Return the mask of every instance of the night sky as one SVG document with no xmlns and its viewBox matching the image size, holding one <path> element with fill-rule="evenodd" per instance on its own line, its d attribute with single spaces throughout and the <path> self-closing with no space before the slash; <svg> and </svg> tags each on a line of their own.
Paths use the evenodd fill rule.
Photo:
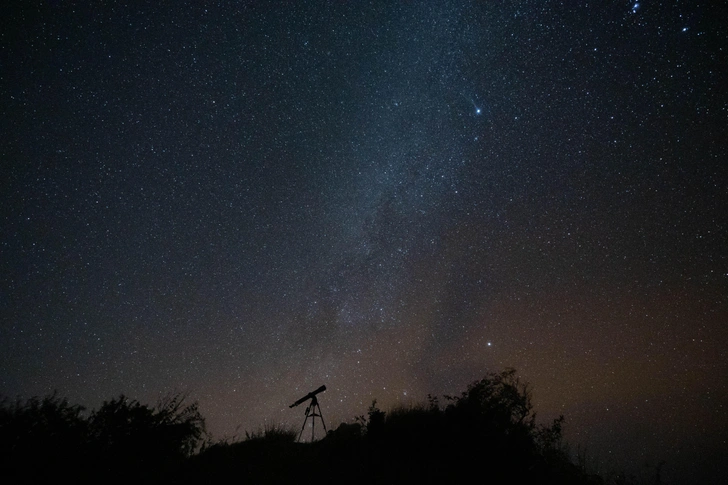
<svg viewBox="0 0 728 485">
<path fill-rule="evenodd" d="M 487 373 L 514 366 L 531 387 L 541 423 L 563 413 L 571 449 L 585 448 L 596 469 L 650 473 L 664 459 L 663 480 L 720 484 L 728 443 L 728 9 L 697 2 L 552 1 L 406 2 L 181 2 L 68 2 L 58 0 L 4 8 L 0 26 L 0 393 L 11 398 L 57 393 L 90 408 L 122 393 L 149 404 L 175 389 L 198 401 L 214 438 L 241 436 L 268 423 L 303 424 L 303 409 L 287 405 L 324 383 L 320 404 L 329 429 L 364 413 L 375 397 L 383 410 L 397 403 L 424 402 L 427 395 L 456 394 Z"/>
</svg>

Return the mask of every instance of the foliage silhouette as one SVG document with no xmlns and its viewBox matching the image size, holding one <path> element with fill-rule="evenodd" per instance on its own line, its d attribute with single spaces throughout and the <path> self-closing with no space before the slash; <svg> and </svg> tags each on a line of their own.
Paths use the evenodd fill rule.
<svg viewBox="0 0 728 485">
<path fill-rule="evenodd" d="M 472 483 L 546 483 L 573 484 L 602 483 L 598 477 L 590 476 L 570 461 L 562 438 L 563 416 L 548 425 L 537 426 L 529 386 L 520 381 L 512 368 L 497 374 L 490 374 L 472 384 L 460 396 L 445 396 L 446 406 L 442 407 L 437 399 L 429 395 L 427 404 L 396 408 L 384 413 L 374 400 L 365 415 L 356 417 L 353 423 L 344 423 L 318 442 L 307 444 L 269 440 L 253 433 L 242 443 L 221 443 L 192 458 L 184 475 L 191 483 L 195 481 L 241 480 L 253 483 L 430 483 L 461 481 Z"/>
<path fill-rule="evenodd" d="M 11 406 L 5 400 L 0 407 L 0 478 L 5 483 L 38 483 L 54 481 L 61 477 L 72 477 L 78 482 L 119 482 L 131 480 L 142 482 L 156 481 L 170 470 L 177 467 L 198 448 L 205 434 L 204 420 L 198 410 L 196 403 L 184 404 L 185 397 L 179 394 L 168 396 L 153 409 L 123 396 L 106 402 L 87 418 L 83 416 L 84 407 L 69 405 L 67 401 L 54 395 L 42 399 L 32 398 L 24 403 L 17 401 Z"/>
<path fill-rule="evenodd" d="M 146 475 L 156 476 L 179 463 L 194 452 L 202 439 L 205 432 L 204 420 L 200 414 L 196 403 L 185 405 L 183 395 L 178 394 L 166 397 L 154 409 L 122 395 L 104 403 L 90 418 L 90 440 L 94 445 L 94 460 L 102 469 L 119 477 Z"/>
<path fill-rule="evenodd" d="M 295 442 L 298 436 L 298 432 L 293 428 L 280 425 L 272 425 L 268 424 L 261 430 L 250 432 L 245 431 L 246 437 L 246 441 L 261 441 L 271 443 L 291 443 Z"/>
<path fill-rule="evenodd" d="M 443 406 L 436 397 L 428 396 L 428 403 L 382 411 L 374 400 L 365 415 L 330 431 L 324 439 L 313 443 L 296 443 L 297 430 L 273 424 L 248 434 L 244 441 L 210 443 L 206 440 L 205 424 L 196 403 L 185 404 L 185 395 L 173 394 L 151 407 L 122 395 L 106 402 L 86 417 L 82 407 L 70 405 L 58 396 L 0 405 L 0 479 L 4 483 L 41 483 L 71 478 L 77 483 L 211 483 L 219 481 L 258 483 L 432 483 L 462 481 L 477 483 L 601 484 L 603 480 L 571 462 L 562 433 L 564 420 L 561 416 L 548 425 L 537 425 L 528 385 L 520 381 L 512 368 L 499 373 L 491 373 L 470 385 L 460 396 L 445 396 Z"/>
<path fill-rule="evenodd" d="M 0 478 L 7 483 L 35 483 L 48 481 L 58 474 L 72 474 L 84 463 L 80 456 L 87 447 L 86 441 L 88 424 L 83 415 L 84 408 L 76 405 L 70 405 L 66 399 L 59 398 L 55 393 L 42 399 L 35 397 L 24 403 L 19 400 L 11 404 L 5 399 L 0 406 Z"/>
</svg>

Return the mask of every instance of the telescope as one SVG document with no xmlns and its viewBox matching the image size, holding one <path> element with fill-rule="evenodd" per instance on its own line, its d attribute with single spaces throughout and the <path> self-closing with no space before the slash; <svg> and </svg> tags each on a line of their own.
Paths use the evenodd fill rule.
<svg viewBox="0 0 728 485">
<path fill-rule="evenodd" d="M 314 398 L 316 394 L 320 393 L 326 390 L 326 386 L 322 385 L 317 389 L 309 393 L 305 396 L 301 398 L 291 405 L 288 407 L 291 408 L 295 407 L 310 399 Z"/>
<path fill-rule="evenodd" d="M 315 418 L 319 418 L 324 429 L 324 433 L 328 433 L 326 427 L 316 395 L 326 390 L 326 386 L 322 385 L 317 389 L 309 393 L 292 404 L 289 408 L 295 407 L 309 400 L 311 400 L 305 411 L 305 417 L 304 422 L 298 437 L 298 441 L 300 441 L 308 419 L 311 418 L 312 425 L 311 432 L 311 442 L 313 442 L 315 437 Z"/>
</svg>

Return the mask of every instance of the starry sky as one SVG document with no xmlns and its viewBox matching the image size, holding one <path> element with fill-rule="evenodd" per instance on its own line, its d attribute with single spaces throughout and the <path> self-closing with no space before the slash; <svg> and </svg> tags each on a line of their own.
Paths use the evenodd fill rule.
<svg viewBox="0 0 728 485">
<path fill-rule="evenodd" d="M 239 436 L 268 422 L 301 426 L 304 411 L 287 405 L 324 383 L 320 401 L 329 428 L 364 413 L 374 398 L 381 407 L 425 401 L 427 394 L 456 394 L 487 373 L 513 366 L 530 385 L 541 422 L 563 413 L 571 447 L 586 449 L 594 469 L 650 473 L 664 459 L 663 479 L 719 484 L 728 443 L 728 36 L 724 23 L 728 9 L 698 2 L 548 1 L 361 2 L 72 2 L 28 1 L 5 9 L 0 27 L 0 393 L 11 398 L 58 393 L 91 408 L 121 393 L 151 404 L 169 391 L 184 391 L 198 401 L 215 438 Z"/>
</svg>

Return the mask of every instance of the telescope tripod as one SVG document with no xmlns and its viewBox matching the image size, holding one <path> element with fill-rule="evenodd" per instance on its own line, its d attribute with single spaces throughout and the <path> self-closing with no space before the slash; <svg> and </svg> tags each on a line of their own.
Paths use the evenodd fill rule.
<svg viewBox="0 0 728 485">
<path fill-rule="evenodd" d="M 324 429 L 324 432 L 327 433 L 327 431 L 323 417 L 321 411 L 321 409 L 316 396 L 314 395 L 311 400 L 305 412 L 305 417 L 303 425 L 299 434 L 298 441 L 300 441 L 302 435 L 309 417 L 311 418 L 312 422 L 312 429 L 311 442 L 315 441 L 314 440 L 315 434 L 315 418 L 317 417 L 320 419 Z"/>
</svg>

